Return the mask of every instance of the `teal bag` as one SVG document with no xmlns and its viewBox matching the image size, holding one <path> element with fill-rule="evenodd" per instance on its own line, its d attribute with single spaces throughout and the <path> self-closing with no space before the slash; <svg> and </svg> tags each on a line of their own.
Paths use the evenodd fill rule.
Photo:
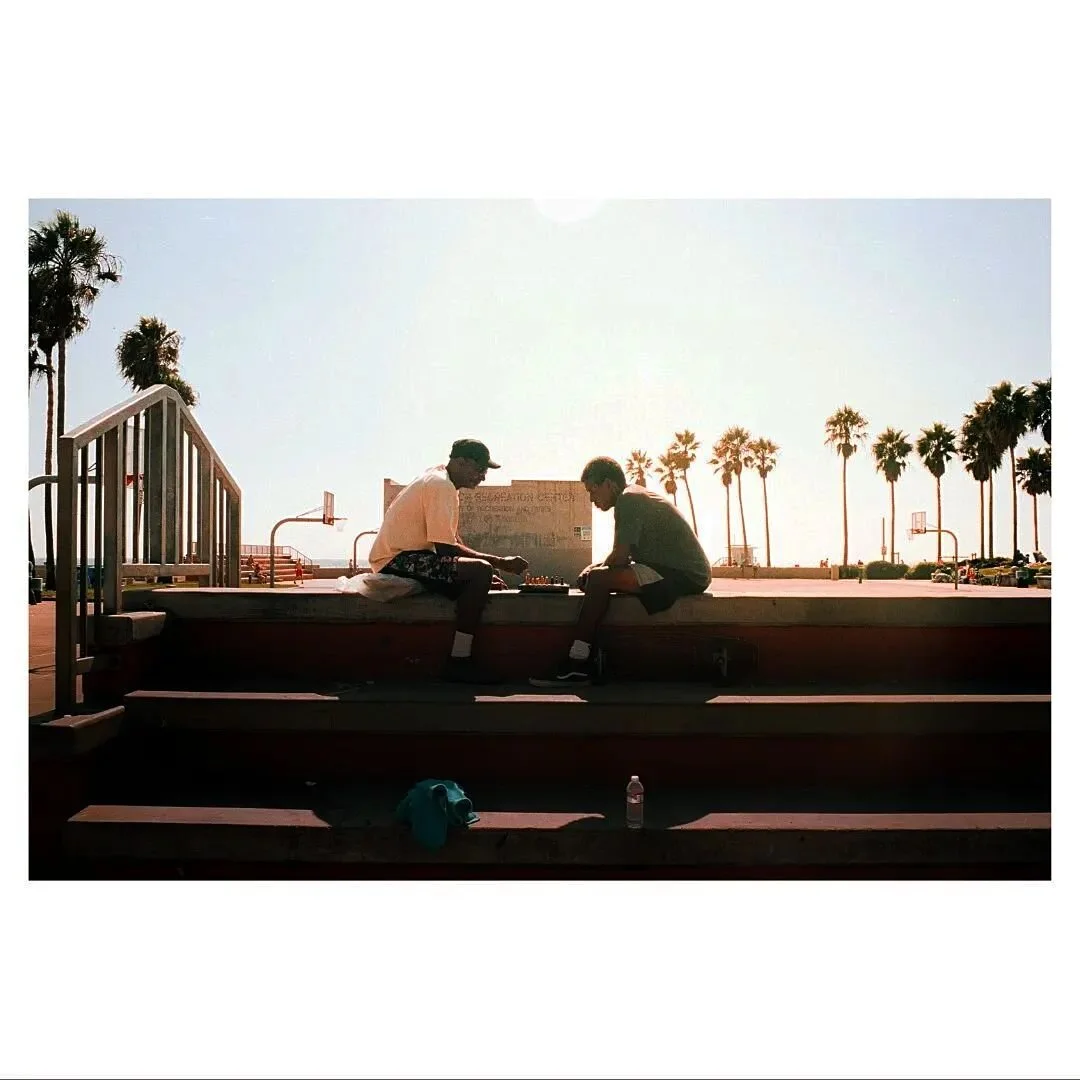
<svg viewBox="0 0 1080 1080">
<path fill-rule="evenodd" d="M 452 781 L 429 779 L 416 784 L 399 804 L 394 815 L 397 821 L 411 825 L 413 837 L 429 850 L 436 850 L 445 845 L 449 827 L 465 827 L 479 820 L 472 803 L 458 784 Z"/>
</svg>

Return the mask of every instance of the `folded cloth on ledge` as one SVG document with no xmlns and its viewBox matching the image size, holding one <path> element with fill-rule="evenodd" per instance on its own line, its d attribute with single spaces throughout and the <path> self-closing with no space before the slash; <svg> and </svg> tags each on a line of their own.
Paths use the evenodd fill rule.
<svg viewBox="0 0 1080 1080">
<path fill-rule="evenodd" d="M 463 827 L 475 823 L 479 818 L 473 811 L 472 802 L 454 781 L 428 779 L 418 783 L 412 788 L 398 806 L 395 815 L 398 821 L 411 825 L 414 838 L 428 849 L 437 850 L 445 844 L 449 827 Z"/>
<path fill-rule="evenodd" d="M 425 591 L 424 586 L 416 580 L 395 575 L 377 573 L 360 573 L 350 577 L 343 576 L 336 579 L 335 583 L 337 590 L 344 593 L 359 594 L 369 599 L 384 602 L 412 595 Z"/>
</svg>

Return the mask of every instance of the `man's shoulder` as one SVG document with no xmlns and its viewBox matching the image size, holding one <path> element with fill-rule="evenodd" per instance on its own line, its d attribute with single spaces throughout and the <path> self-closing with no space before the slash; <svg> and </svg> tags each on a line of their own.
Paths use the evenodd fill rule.
<svg viewBox="0 0 1080 1080">
<path fill-rule="evenodd" d="M 436 467 L 426 471 L 419 477 L 417 482 L 426 487 L 440 489 L 449 489 L 456 492 L 456 489 L 453 483 L 449 478 L 444 467 Z"/>
</svg>

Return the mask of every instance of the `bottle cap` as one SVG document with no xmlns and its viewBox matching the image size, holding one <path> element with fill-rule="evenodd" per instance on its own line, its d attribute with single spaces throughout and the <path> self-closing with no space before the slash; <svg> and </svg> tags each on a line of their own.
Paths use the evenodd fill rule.
<svg viewBox="0 0 1080 1080">
<path fill-rule="evenodd" d="M 639 781 L 639 777 L 636 775 L 632 775 L 630 779 L 631 782 L 635 781 Z"/>
</svg>

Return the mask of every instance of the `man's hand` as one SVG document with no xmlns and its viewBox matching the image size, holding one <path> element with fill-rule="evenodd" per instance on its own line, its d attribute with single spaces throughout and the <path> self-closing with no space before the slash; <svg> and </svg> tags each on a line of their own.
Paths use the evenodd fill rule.
<svg viewBox="0 0 1080 1080">
<path fill-rule="evenodd" d="M 497 564 L 498 569 L 510 573 L 522 575 L 527 569 L 529 564 L 527 560 L 517 555 L 500 558 Z"/>
</svg>

